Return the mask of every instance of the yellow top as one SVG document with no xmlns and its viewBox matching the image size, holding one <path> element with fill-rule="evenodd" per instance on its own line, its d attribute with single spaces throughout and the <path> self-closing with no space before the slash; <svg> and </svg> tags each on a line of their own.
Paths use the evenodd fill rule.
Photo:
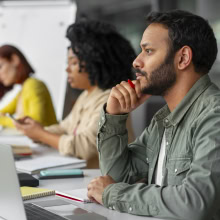
<svg viewBox="0 0 220 220">
<path fill-rule="evenodd" d="M 46 126 L 57 123 L 56 117 L 52 102 L 51 97 L 47 88 L 45 84 L 41 81 L 37 79 L 33 78 L 28 78 L 23 84 L 22 90 L 19 93 L 9 104 L 2 109 L 1 108 L 0 113 L 2 113 L 17 114 L 17 118 L 22 118 L 20 117 L 28 116 L 39 122 L 44 126 Z M 7 127 L 14 127 L 12 119 L 8 117 L 4 116 L 0 116 L 0 125 Z M 18 109 L 22 111 L 18 112 Z"/>
</svg>

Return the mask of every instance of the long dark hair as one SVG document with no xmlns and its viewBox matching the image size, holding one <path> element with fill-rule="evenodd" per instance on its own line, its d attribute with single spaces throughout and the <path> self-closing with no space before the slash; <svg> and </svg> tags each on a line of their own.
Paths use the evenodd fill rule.
<svg viewBox="0 0 220 220">
<path fill-rule="evenodd" d="M 16 83 L 23 83 L 29 76 L 35 72 L 34 70 L 29 63 L 25 57 L 19 49 L 11 45 L 4 45 L 0 47 L 0 57 L 5 59 L 9 61 L 11 61 L 12 57 L 12 55 L 16 55 L 18 56 L 20 60 L 20 65 L 16 68 L 18 68 L 17 73 L 17 78 Z"/>
</svg>

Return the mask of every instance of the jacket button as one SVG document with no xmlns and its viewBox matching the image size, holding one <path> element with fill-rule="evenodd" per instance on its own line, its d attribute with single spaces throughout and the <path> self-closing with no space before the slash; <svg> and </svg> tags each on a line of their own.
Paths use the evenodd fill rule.
<svg viewBox="0 0 220 220">
<path fill-rule="evenodd" d="M 173 170 L 175 171 L 176 174 L 178 170 L 178 169 Z"/>
</svg>

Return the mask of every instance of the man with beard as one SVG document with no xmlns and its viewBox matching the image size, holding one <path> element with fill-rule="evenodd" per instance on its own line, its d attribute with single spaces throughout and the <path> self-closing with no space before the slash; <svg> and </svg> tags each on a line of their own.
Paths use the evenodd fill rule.
<svg viewBox="0 0 220 220">
<path fill-rule="evenodd" d="M 133 88 L 126 82 L 122 82 L 112 89 L 106 105 L 104 106 L 100 120 L 97 144 L 100 158 L 100 165 L 103 176 L 92 180 L 88 187 L 88 197 L 93 200 L 111 209 L 136 215 L 151 216 L 159 218 L 197 220 L 220 219 L 220 127 L 220 90 L 210 80 L 208 74 L 216 58 L 217 52 L 216 40 L 212 29 L 206 20 L 198 16 L 184 11 L 174 10 L 175 11 L 150 13 L 147 18 L 148 26 L 144 32 L 140 45 L 142 50 L 133 63 L 137 76 Z M 127 133 L 125 125 L 128 114 L 148 99 L 150 95 L 159 95 L 163 96 L 167 104 L 155 114 L 150 124 L 132 144 L 127 144 Z"/>
</svg>

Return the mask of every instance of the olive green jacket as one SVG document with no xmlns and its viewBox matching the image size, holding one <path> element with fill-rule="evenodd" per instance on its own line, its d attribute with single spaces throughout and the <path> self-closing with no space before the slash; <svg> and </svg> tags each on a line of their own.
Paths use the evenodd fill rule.
<svg viewBox="0 0 220 220">
<path fill-rule="evenodd" d="M 103 109 L 99 125 L 99 129 L 97 142 L 100 160 L 100 167 L 103 175 L 109 175 L 118 183 L 112 184 L 105 188 L 102 198 L 105 207 L 136 215 L 151 216 L 164 219 L 187 220 L 220 220 L 220 90 L 212 83 L 207 74 L 197 81 L 174 111 L 170 112 L 167 105 L 158 111 L 153 118 L 149 127 L 145 129 L 141 136 L 136 139 L 132 144 L 127 145 L 127 133 L 125 124 L 128 115 L 113 115 L 105 114 L 105 108 Z M 166 136 L 166 153 L 163 166 L 163 182 L 161 187 L 154 184 L 154 176 L 162 139 L 164 131 Z"/>
</svg>

